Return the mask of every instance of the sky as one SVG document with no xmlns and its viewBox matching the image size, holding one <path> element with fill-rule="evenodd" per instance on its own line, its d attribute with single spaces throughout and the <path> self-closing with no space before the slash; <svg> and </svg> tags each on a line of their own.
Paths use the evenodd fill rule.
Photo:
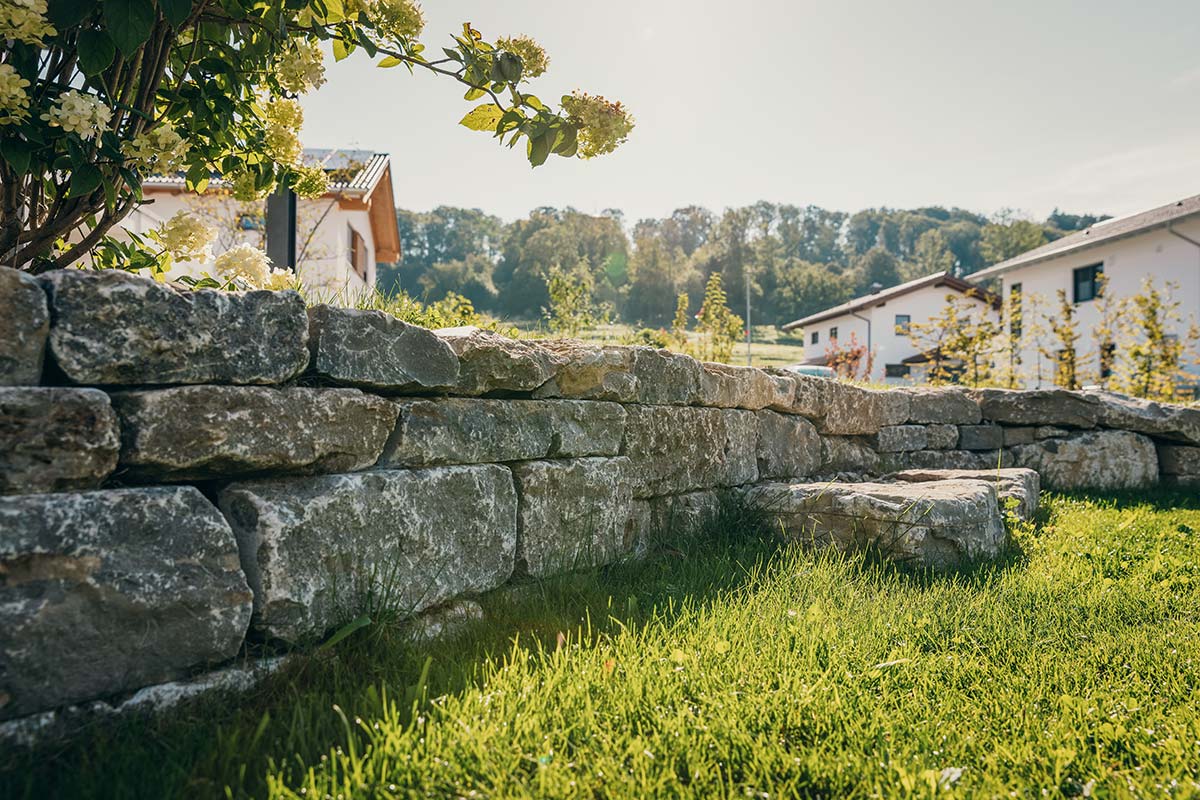
<svg viewBox="0 0 1200 800">
<path fill-rule="evenodd" d="M 742 0 L 605 0 L 596 4 L 573 0 L 426 0 L 424 44 L 435 53 L 468 20 L 489 39 L 525 32 L 540 41 L 551 57 L 550 70 L 529 87 L 546 102 L 578 88 L 624 102 L 638 123 L 628 142 L 614 154 L 587 161 L 554 157 L 537 169 L 490 137 L 456 124 L 472 106 L 452 79 L 377 67 L 360 51 L 327 68 L 328 83 L 305 98 L 305 146 L 371 149 L 391 153 L 397 206 L 419 211 L 442 205 L 476 207 L 511 221 L 540 206 L 571 206 L 588 213 L 619 207 L 630 222 L 695 203 L 717 211 L 763 200 L 852 211 L 868 207 L 958 206 L 986 213 L 1012 208 L 1040 219 L 1056 207 L 1072 212 L 1131 213 L 1200 192 L 1200 11 L 1193 0 L 1009 0 L 1001 4 L 976 0 Z"/>
</svg>

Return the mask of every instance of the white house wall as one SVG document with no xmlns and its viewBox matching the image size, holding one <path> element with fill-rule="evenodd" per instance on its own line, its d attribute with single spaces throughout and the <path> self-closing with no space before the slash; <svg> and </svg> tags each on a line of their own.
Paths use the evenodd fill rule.
<svg viewBox="0 0 1200 800">
<path fill-rule="evenodd" d="M 1184 337 L 1190 324 L 1200 318 L 1200 248 L 1161 228 L 1126 239 L 1104 244 L 1082 251 L 1012 270 L 1002 275 L 1002 290 L 1006 298 L 1014 283 L 1020 283 L 1026 309 L 1031 294 L 1040 297 L 1045 312 L 1053 314 L 1058 305 L 1057 290 L 1062 289 L 1072 301 L 1074 269 L 1103 262 L 1108 289 L 1114 296 L 1129 297 L 1140 293 L 1144 279 L 1149 278 L 1164 294 L 1169 281 L 1178 285 L 1169 295 L 1180 302 L 1179 310 L 1184 320 L 1175 324 L 1171 332 Z M 1081 338 L 1077 345 L 1085 380 L 1093 380 L 1097 372 L 1098 347 L 1093 330 L 1100 320 L 1095 300 L 1075 305 Z M 1023 376 L 1029 387 L 1039 386 L 1036 373 L 1037 353 L 1030 336 L 1023 346 Z M 1178 232 L 1200 242 L 1200 221 L 1190 220 L 1174 226 Z M 1053 366 L 1043 359 L 1041 386 L 1053 383 Z M 1190 363 L 1187 370 L 1200 375 L 1200 367 Z"/>
</svg>

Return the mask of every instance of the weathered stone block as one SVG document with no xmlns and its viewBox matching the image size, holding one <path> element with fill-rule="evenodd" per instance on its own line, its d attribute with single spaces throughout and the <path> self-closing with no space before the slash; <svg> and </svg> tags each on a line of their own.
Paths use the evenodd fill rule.
<svg viewBox="0 0 1200 800">
<path fill-rule="evenodd" d="M 626 412 L 619 404 L 599 401 L 470 399 L 447 398 L 435 400 L 409 400 L 396 402 L 401 416 L 379 462 L 381 466 L 421 466 L 518 461 L 555 457 L 617 455 L 623 436 Z"/>
<path fill-rule="evenodd" d="M 1070 435 L 1071 431 L 1063 428 L 1052 426 L 1038 426 L 1033 429 L 1034 441 L 1038 440 L 1054 438 L 1064 438 Z"/>
<path fill-rule="evenodd" d="M 582 567 L 608 564 L 633 551 L 634 541 L 627 537 L 627 522 L 630 518 L 632 497 L 628 475 L 630 459 L 620 458 L 590 458 L 524 462 L 513 466 L 513 473 L 520 499 L 518 518 L 518 561 L 529 575 L 541 577 Z"/>
<path fill-rule="evenodd" d="M 822 436 L 822 458 L 820 474 L 827 475 L 838 473 L 848 473 L 856 475 L 869 475 L 878 474 L 881 464 L 879 454 L 867 445 L 856 439 L 849 437 Z"/>
<path fill-rule="evenodd" d="M 964 450 L 997 450 L 1004 446 L 1004 435 L 1003 430 L 999 425 L 963 425 L 959 427 L 959 437 L 958 448 Z"/>
<path fill-rule="evenodd" d="M 626 528 L 626 538 L 634 542 L 633 549 L 634 555 L 644 555 L 656 542 L 664 544 L 696 536 L 712 528 L 719 521 L 722 510 L 722 494 L 718 491 L 701 491 L 677 495 L 633 500 L 629 522 Z"/>
<path fill-rule="evenodd" d="M 66 494 L 0 497 L 0 715 L 1 720 L 181 677 L 194 669 L 232 657 L 240 648 L 250 616 L 251 594 L 239 565 L 232 531 L 217 510 L 194 487 L 159 487 Z"/>
<path fill-rule="evenodd" d="M 907 422 L 911 414 L 911 397 L 908 393 L 896 390 L 870 391 L 870 393 L 878 397 L 878 401 L 881 405 L 881 426 L 892 426 L 901 425 Z"/>
<path fill-rule="evenodd" d="M 874 435 L 884 426 L 899 424 L 908 416 L 910 403 L 905 395 L 895 392 L 867 390 L 856 386 L 829 379 L 815 379 L 823 382 L 823 385 L 807 385 L 808 394 L 803 405 L 811 411 L 806 416 L 824 406 L 824 415 L 817 420 L 817 426 L 822 433 L 836 435 Z M 805 385 L 798 382 L 797 405 L 800 405 L 801 388 Z"/>
<path fill-rule="evenodd" d="M 771 405 L 775 398 L 776 387 L 770 376 L 756 368 L 715 363 L 703 363 L 699 378 L 697 405 L 721 408 L 741 408 L 749 410 L 759 410 Z"/>
<path fill-rule="evenodd" d="M 1200 476 L 1200 447 L 1192 447 L 1173 445 L 1159 444 L 1157 449 L 1159 458 L 1160 472 L 1166 475 L 1193 475 Z"/>
<path fill-rule="evenodd" d="M 319 305 L 308 309 L 309 327 L 310 371 L 330 381 L 384 392 L 401 391 L 425 391 L 454 387 L 458 378 L 458 358 L 448 344 L 431 331 L 402 321 L 380 311 L 351 309 Z"/>
<path fill-rule="evenodd" d="M 394 428 L 398 410 L 390 401 L 352 389 L 230 386 L 188 386 L 164 389 L 115 393 L 113 401 L 121 421 L 122 445 L 120 462 L 132 478 L 168 481 L 234 477 L 275 472 L 313 473 L 354 471 L 374 466 Z"/>
<path fill-rule="evenodd" d="M 935 388 L 906 388 L 899 391 L 910 396 L 910 411 L 908 421 L 912 423 L 938 423 L 960 425 L 970 425 L 979 423 L 981 419 L 980 407 L 964 389 L 953 387 L 937 387 Z"/>
<path fill-rule="evenodd" d="M 958 480 L 919 484 L 847 484 L 827 483 L 758 485 L 745 492 L 748 503 L 768 514 L 787 535 L 816 546 L 832 546 L 843 551 L 869 550 L 894 560 L 945 569 L 1002 554 L 1008 540 L 998 505 L 995 486 L 983 481 Z"/>
<path fill-rule="evenodd" d="M 459 377 L 453 392 L 468 395 L 509 394 L 531 392 L 545 384 L 554 374 L 552 355 L 538 344 L 528 341 L 512 339 L 490 331 L 468 326 L 464 327 L 439 330 L 435 333 L 448 344 L 459 360 Z"/>
<path fill-rule="evenodd" d="M 484 591 L 500 585 L 512 575 L 516 547 L 517 501 L 510 471 L 496 464 L 360 473 L 237 483 L 221 492 L 219 502 L 237 537 L 241 561 L 254 595 L 253 629 L 261 636 L 291 642 L 310 640 L 360 614 L 369 605 L 407 614 L 435 606 L 463 593 Z"/>
<path fill-rule="evenodd" d="M 999 389 L 983 389 L 972 391 L 971 395 L 979 405 L 984 420 L 1011 425 L 1051 425 L 1075 428 L 1091 428 L 1095 426 L 1100 414 L 1100 402 L 1092 396 L 1060 389 L 1049 389 L 1026 391 Z"/>
<path fill-rule="evenodd" d="M 958 444 L 958 426 L 950 424 L 926 424 L 927 443 L 926 447 L 931 450 L 954 449 Z"/>
<path fill-rule="evenodd" d="M 768 478 L 799 478 L 816 474 L 822 464 L 822 441 L 813 424 L 803 417 L 780 414 L 767 410 L 757 412 L 757 459 L 759 479 Z"/>
<path fill-rule="evenodd" d="M 1200 446 L 1200 408 L 1182 406 L 1138 399 L 1112 392 L 1089 389 L 1085 394 L 1098 400 L 1100 404 L 1099 425 L 1106 427 L 1131 431 Z"/>
<path fill-rule="evenodd" d="M 691 405 L 697 402 L 700 396 L 700 378 L 702 370 L 699 363 L 693 358 L 666 350 L 637 346 L 634 350 L 634 371 L 638 384 L 637 402 L 649 405 Z"/>
<path fill-rule="evenodd" d="M 1040 480 L 1037 472 L 1029 469 L 1011 468 L 1010 469 L 974 470 L 939 469 L 909 470 L 898 473 L 890 477 L 900 481 L 915 483 L 950 480 L 979 480 L 995 484 L 1002 513 L 1012 501 L 1014 505 L 1013 512 L 1019 520 L 1031 521 L 1037 513 L 1040 500 Z"/>
<path fill-rule="evenodd" d="M 575 339 L 545 340 L 540 345 L 552 356 L 554 375 L 533 393 L 534 398 L 566 398 L 613 401 L 628 403 L 637 401 L 638 382 L 633 372 L 634 350 L 629 347 L 587 345 Z"/>
<path fill-rule="evenodd" d="M 1035 428 L 1026 426 L 1022 427 L 1002 427 L 1003 445 L 1007 447 L 1022 444 L 1029 444 L 1035 442 Z"/>
<path fill-rule="evenodd" d="M 294 291 L 271 292 L 177 291 L 164 284 L 116 270 L 92 271 L 69 269 L 47 273 L 39 278 L 48 289 L 53 322 L 48 343 L 56 363 L 71 381 L 86 384 L 199 384 L 204 383 L 267 384 L 285 382 L 302 372 L 308 363 L 308 323 L 303 298 Z"/>
<path fill-rule="evenodd" d="M 1158 458 L 1153 441 L 1144 436 L 1126 431 L 1099 430 L 1074 433 L 1066 439 L 1046 439 L 1033 444 L 1016 446 L 1008 449 L 1016 465 L 1037 470 L 1045 486 L 1059 490 L 1091 489 L 1106 490 L 1141 488 L 1154 485 L 1158 480 Z"/>
<path fill-rule="evenodd" d="M 0 387 L 0 494 L 27 494 L 95 488 L 116 468 L 120 442 L 116 416 L 105 393 L 96 389 L 33 387 Z"/>
<path fill-rule="evenodd" d="M 49 331 L 49 315 L 45 293 L 37 281 L 26 273 L 6 267 L 0 267 L 0 386 L 35 385 L 40 382 L 47 338 Z"/>
<path fill-rule="evenodd" d="M 782 374 L 776 371 L 768 371 L 772 386 L 772 399 L 767 407 L 771 410 L 782 413 L 795 413 L 792 408 L 795 406 L 796 384 L 791 376 Z"/>
<path fill-rule="evenodd" d="M 656 496 L 751 483 L 757 479 L 757 420 L 755 412 L 699 408 L 629 406 L 627 410 L 625 437 L 621 452 L 632 461 L 630 473 L 635 497 Z"/>
<path fill-rule="evenodd" d="M 946 450 L 926 450 L 909 453 L 906 468 L 937 469 L 994 470 L 1012 466 L 1012 458 L 1004 450 L 974 451 L 948 449 Z"/>
<path fill-rule="evenodd" d="M 926 449 L 928 440 L 928 433 L 925 427 L 920 425 L 891 425 L 880 428 L 879 433 L 867 438 L 871 445 L 877 452 L 901 452 Z"/>
</svg>

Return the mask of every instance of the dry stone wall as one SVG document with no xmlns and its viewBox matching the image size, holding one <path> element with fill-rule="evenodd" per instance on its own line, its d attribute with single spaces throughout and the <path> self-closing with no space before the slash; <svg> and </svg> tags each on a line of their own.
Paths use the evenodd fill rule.
<svg viewBox="0 0 1200 800">
<path fill-rule="evenodd" d="M 1036 476 L 1000 468 L 1030 467 L 1054 489 L 1122 489 L 1200 485 L 1200 409 L 1156 404 L 1098 392 L 909 389 L 874 391 L 830 380 L 716 364 L 646 347 L 593 346 L 573 341 L 516 341 L 473 328 L 431 332 L 375 312 L 306 306 L 295 292 L 185 292 L 118 272 L 62 271 L 35 278 L 0 268 L 0 721 L 30 720 L 64 706 L 120 698 L 147 686 L 196 679 L 237 659 L 258 643 L 310 644 L 369 607 L 416 614 L 509 582 L 634 556 L 660 531 L 686 534 L 716 517 L 724 492 L 781 502 L 781 520 L 820 521 L 832 539 L 846 538 L 836 520 L 906 511 L 903 483 L 994 474 L 957 492 L 930 488 L 930 506 L 905 528 L 904 551 L 943 566 L 995 551 L 1005 537 L 994 516 L 1007 491 L 1028 514 L 1036 502 Z M 842 485 L 891 477 L 868 493 Z"/>
</svg>

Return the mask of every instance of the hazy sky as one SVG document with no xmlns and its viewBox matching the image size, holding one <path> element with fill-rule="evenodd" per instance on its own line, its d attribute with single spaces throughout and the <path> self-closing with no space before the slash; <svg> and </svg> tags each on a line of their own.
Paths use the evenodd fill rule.
<svg viewBox="0 0 1200 800">
<path fill-rule="evenodd" d="M 1009 0 L 1001 4 L 976 0 L 726 0 L 606 0 L 589 4 L 575 0 L 427 0 L 425 43 L 433 53 L 468 19 L 488 37 L 527 32 L 542 43 L 552 58 L 550 71 L 531 86 L 546 101 L 577 87 L 625 102 L 638 121 L 630 141 L 614 154 L 589 161 L 555 158 L 533 171 L 520 153 L 500 147 L 489 137 L 456 124 L 470 106 L 452 80 L 374 67 L 361 51 L 328 68 L 329 83 L 306 99 L 305 144 L 316 147 L 360 147 L 391 153 L 398 206 L 422 211 L 441 204 L 478 207 L 510 220 L 544 204 L 592 212 L 621 207 L 631 221 L 695 203 L 717 210 L 764 200 L 854 211 L 868 206 L 956 205 L 989 213 L 1008 206 L 1041 216 L 1057 205 L 1065 210 L 1124 214 L 1200 192 L 1200 11 L 1194 0 Z"/>
</svg>

